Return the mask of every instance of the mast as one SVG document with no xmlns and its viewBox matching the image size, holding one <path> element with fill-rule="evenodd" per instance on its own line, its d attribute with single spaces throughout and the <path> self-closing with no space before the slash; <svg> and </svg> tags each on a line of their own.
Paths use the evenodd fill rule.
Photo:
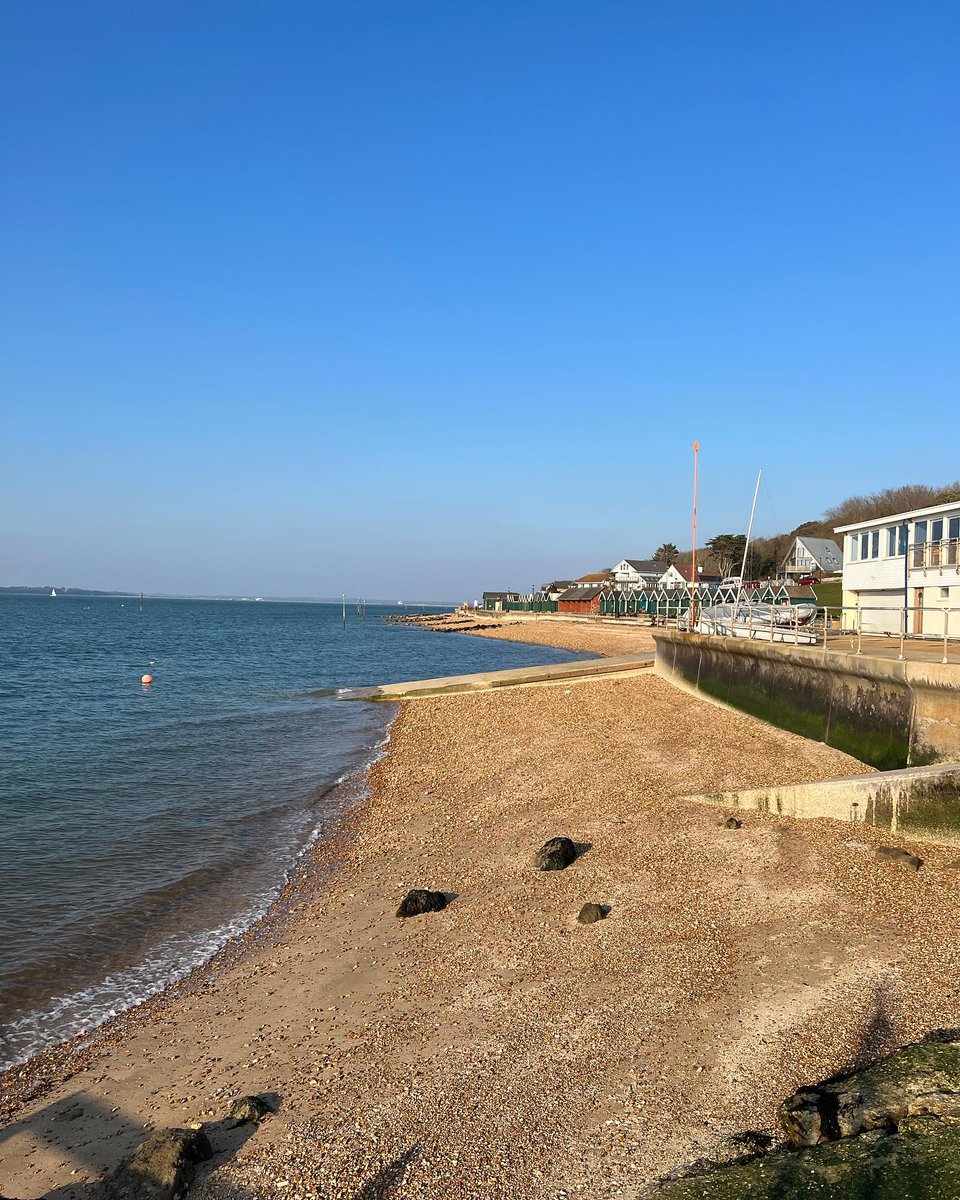
<svg viewBox="0 0 960 1200">
<path fill-rule="evenodd" d="M 697 574 L 696 558 L 697 552 L 697 512 L 698 490 L 698 468 L 699 442 L 695 441 L 693 445 L 694 459 L 693 502 L 693 544 L 691 570 L 690 593 L 689 628 L 692 633 L 695 618 L 694 609 L 694 603 Z"/>
<path fill-rule="evenodd" d="M 740 590 L 743 590 L 745 570 L 751 537 L 758 494 L 762 473 L 762 467 L 759 470 L 752 503 L 745 546 L 740 575 Z"/>
</svg>

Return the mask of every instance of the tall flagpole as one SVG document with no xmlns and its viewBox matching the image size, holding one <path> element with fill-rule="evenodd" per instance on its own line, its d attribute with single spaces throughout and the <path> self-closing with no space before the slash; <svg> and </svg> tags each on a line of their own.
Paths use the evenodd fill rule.
<svg viewBox="0 0 960 1200">
<path fill-rule="evenodd" d="M 693 544 L 690 589 L 689 629 L 692 633 L 695 620 L 694 607 L 695 590 L 697 574 L 697 514 L 698 492 L 698 468 L 699 442 L 695 441 L 693 445 L 694 459 L 693 504 Z"/>
</svg>

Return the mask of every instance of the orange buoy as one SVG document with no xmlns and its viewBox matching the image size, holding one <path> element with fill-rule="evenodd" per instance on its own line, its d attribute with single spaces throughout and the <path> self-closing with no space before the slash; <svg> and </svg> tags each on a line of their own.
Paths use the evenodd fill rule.
<svg viewBox="0 0 960 1200">
<path fill-rule="evenodd" d="M 148 685 L 152 684 L 153 680 L 153 676 L 150 674 L 144 674 L 141 678 L 141 683 L 144 685 Z"/>
</svg>

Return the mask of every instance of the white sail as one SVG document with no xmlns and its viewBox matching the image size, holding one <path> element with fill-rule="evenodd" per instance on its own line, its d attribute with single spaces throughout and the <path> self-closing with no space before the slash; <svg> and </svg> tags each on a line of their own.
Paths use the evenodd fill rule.
<svg viewBox="0 0 960 1200">
<path fill-rule="evenodd" d="M 51 597 L 56 597 L 57 595 L 55 588 L 52 588 L 50 593 Z"/>
</svg>

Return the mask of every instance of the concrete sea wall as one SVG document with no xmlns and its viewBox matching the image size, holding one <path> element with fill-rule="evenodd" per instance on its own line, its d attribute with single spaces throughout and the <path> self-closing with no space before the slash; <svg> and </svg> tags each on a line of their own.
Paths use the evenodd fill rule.
<svg viewBox="0 0 960 1200">
<path fill-rule="evenodd" d="M 952 664 L 901 661 L 837 651 L 656 630 L 656 673 L 778 726 L 835 747 L 883 771 L 931 763 L 960 761 L 960 667 Z"/>
<path fill-rule="evenodd" d="M 948 763 L 803 783 L 691 795 L 684 799 L 722 807 L 766 812 L 792 818 L 825 818 L 852 823 L 862 822 L 899 834 L 938 841 L 960 843 L 960 764 Z"/>
</svg>

